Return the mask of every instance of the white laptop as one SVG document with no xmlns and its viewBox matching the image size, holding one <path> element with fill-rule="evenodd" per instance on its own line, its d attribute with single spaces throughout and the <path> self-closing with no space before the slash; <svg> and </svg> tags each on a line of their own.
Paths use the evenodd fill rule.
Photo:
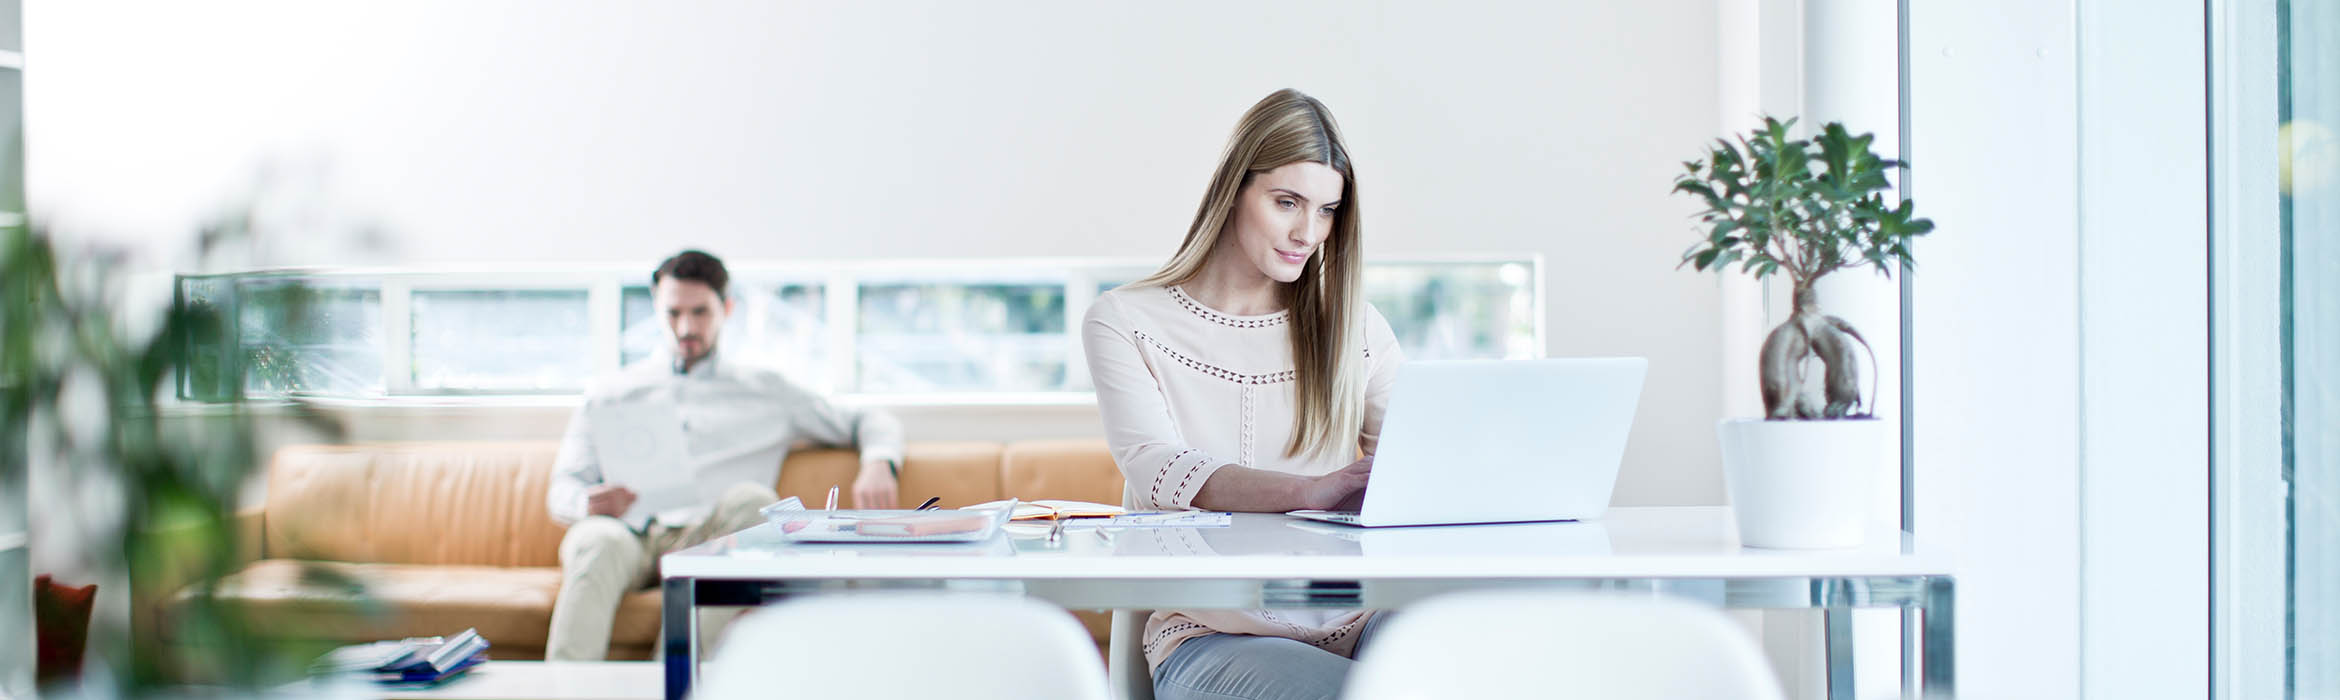
<svg viewBox="0 0 2340 700">
<path fill-rule="evenodd" d="M 1294 517 L 1367 527 L 1598 519 L 1607 509 L 1648 365 L 1642 358 L 1432 361 L 1404 363 L 1399 369 L 1382 428 L 1366 496 L 1358 512 L 1293 510 Z"/>
</svg>

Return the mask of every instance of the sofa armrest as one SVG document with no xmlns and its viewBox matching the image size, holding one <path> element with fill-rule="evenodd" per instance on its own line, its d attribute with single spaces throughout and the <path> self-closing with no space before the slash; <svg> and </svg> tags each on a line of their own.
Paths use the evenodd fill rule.
<svg viewBox="0 0 2340 700">
<path fill-rule="evenodd" d="M 139 533 L 148 542 L 150 559 L 133 562 L 129 577 L 133 641 L 141 648 L 153 648 L 167 637 L 161 628 L 170 624 L 171 616 L 191 586 L 204 576 L 206 553 L 198 548 L 230 547 L 233 558 L 225 574 L 243 569 L 262 559 L 266 518 L 264 509 L 255 507 L 233 512 L 224 537 L 214 541 L 194 525 L 162 525 Z"/>
<path fill-rule="evenodd" d="M 266 557 L 265 507 L 253 507 L 240 510 L 235 514 L 237 565 L 238 570 Z"/>
</svg>

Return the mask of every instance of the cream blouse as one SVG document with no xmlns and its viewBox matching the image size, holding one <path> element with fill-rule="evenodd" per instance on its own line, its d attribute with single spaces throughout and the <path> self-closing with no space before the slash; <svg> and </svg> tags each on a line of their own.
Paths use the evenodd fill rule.
<svg viewBox="0 0 2340 700">
<path fill-rule="evenodd" d="M 1190 509 L 1196 493 L 1217 469 L 1227 464 L 1302 475 L 1320 475 L 1340 469 L 1354 460 L 1349 454 L 1288 457 L 1284 452 L 1295 425 L 1294 366 L 1288 336 L 1288 312 L 1236 317 L 1212 309 L 1186 295 L 1180 288 L 1132 285 L 1101 294 L 1088 310 L 1082 330 L 1086 361 L 1093 380 L 1109 446 L 1125 479 L 1124 505 L 1142 509 Z M 1366 619 L 1367 611 L 1213 611 L 1159 611 L 1146 622 L 1142 647 L 1151 667 L 1158 667 L 1182 641 L 1214 632 L 1292 638 L 1347 657 L 1353 648 L 1355 631 Z M 1403 355 L 1384 316 L 1365 304 L 1366 405 L 1358 447 L 1365 455 L 1374 452 L 1392 381 Z"/>
</svg>

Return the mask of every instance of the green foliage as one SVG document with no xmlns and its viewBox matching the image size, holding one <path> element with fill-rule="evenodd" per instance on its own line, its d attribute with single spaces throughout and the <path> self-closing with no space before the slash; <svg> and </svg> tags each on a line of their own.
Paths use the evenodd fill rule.
<svg viewBox="0 0 2340 700">
<path fill-rule="evenodd" d="M 79 545 L 94 551 L 119 551 L 133 592 L 133 625 L 154 625 L 153 611 L 164 596 L 179 596 L 167 619 L 174 642 L 122 630 L 92 629 L 107 667 L 120 673 L 112 689 L 130 696 L 152 695 L 189 681 L 252 690 L 298 677 L 318 648 L 265 634 L 247 615 L 214 595 L 218 581 L 242 565 L 236 509 L 240 491 L 258 461 L 252 419 L 239 404 L 213 409 L 200 419 L 165 422 L 162 401 L 173 392 L 177 374 L 191 370 L 193 340 L 233 327 L 210 305 L 168 304 L 155 322 L 118 292 L 128 276 L 118 256 L 98 253 L 61 257 L 48 236 L 21 225 L 0 228 L 0 437 L 0 463 L 18 468 L 32 458 L 58 464 L 69 492 L 100 488 L 118 494 L 122 508 L 120 521 L 89 523 L 79 531 L 98 533 Z M 337 424 L 297 403 L 286 410 L 329 438 L 340 435 Z M 352 583 L 337 579 L 322 582 L 354 591 L 349 600 L 364 604 Z M 87 518 L 92 516 L 52 506 L 52 517 Z M 44 440 L 26 440 L 37 427 Z M 328 571 L 307 574 L 335 579 Z M 216 230 L 205 241 L 219 242 Z"/>
<path fill-rule="evenodd" d="M 1895 266 L 1911 264 L 1909 242 L 1933 229 L 1931 220 L 1913 217 L 1912 202 L 1889 203 L 1881 192 L 1891 187 L 1885 173 L 1901 163 L 1883 159 L 1871 150 L 1874 134 L 1850 135 L 1841 123 L 1828 123 L 1815 141 L 1790 138 L 1795 119 L 1783 122 L 1767 116 L 1761 129 L 1734 139 L 1719 139 L 1704 160 L 1687 162 L 1672 191 L 1696 195 L 1707 207 L 1698 214 L 1708 236 L 1683 254 L 1682 263 L 1702 271 L 1738 263 L 1741 271 L 1759 278 L 1785 271 L 1800 289 L 1838 269 L 1868 265 L 1887 277 Z"/>
</svg>

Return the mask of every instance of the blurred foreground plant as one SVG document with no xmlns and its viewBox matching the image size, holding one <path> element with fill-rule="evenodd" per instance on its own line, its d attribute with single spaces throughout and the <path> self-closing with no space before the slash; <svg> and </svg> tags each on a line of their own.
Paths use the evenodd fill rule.
<svg viewBox="0 0 2340 700">
<path fill-rule="evenodd" d="M 96 628 L 93 667 L 108 673 L 86 677 L 81 694 L 139 697 L 225 691 L 240 694 L 297 679 L 320 648 L 268 633 L 245 611 L 217 596 L 219 581 L 246 562 L 237 516 L 239 493 L 259 460 L 250 409 L 238 402 L 206 406 L 200 416 L 168 421 L 163 410 L 198 341 L 236 331 L 218 307 L 134 297 L 125 254 L 101 251 L 61 257 L 54 240 L 40 229 L 20 223 L 0 228 L 0 436 L 0 464 L 25 465 L 36 459 L 55 466 L 74 502 L 45 504 L 47 519 L 66 518 L 100 574 L 125 573 L 133 595 L 132 627 L 167 626 L 167 635 Z M 249 241 L 249 229 L 238 219 L 204 232 L 199 255 Z M 353 606 L 366 603 L 356 582 L 312 566 L 303 574 L 309 585 L 344 593 Z M 285 410 L 310 429 L 337 440 L 340 426 L 303 403 L 289 402 Z M 118 506 L 115 512 L 85 507 L 93 501 Z"/>
</svg>

